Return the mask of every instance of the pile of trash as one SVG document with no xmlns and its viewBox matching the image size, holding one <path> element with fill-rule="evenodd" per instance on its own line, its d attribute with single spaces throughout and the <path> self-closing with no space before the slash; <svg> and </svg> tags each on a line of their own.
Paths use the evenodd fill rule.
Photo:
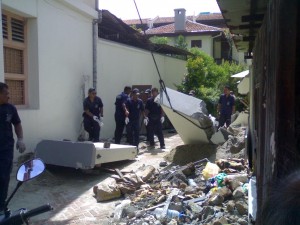
<svg viewBox="0 0 300 225">
<path fill-rule="evenodd" d="M 118 170 L 118 174 L 94 187 L 94 193 L 98 202 L 105 201 L 123 196 L 126 198 L 118 204 L 112 217 L 112 224 L 152 225 L 167 224 L 171 225 L 180 224 L 205 224 L 222 225 L 220 224 L 244 225 L 248 224 L 248 216 L 247 218 L 248 207 L 247 203 L 248 181 L 247 167 L 244 159 L 229 158 L 217 160 L 213 164 L 207 159 L 200 160 L 183 166 L 174 166 L 158 171 L 152 166 L 144 166 L 140 168 L 135 172 L 129 172 L 124 175 Z"/>
</svg>

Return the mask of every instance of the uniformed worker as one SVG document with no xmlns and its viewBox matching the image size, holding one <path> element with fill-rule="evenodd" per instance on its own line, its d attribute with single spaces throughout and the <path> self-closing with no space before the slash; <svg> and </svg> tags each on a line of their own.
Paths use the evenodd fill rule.
<svg viewBox="0 0 300 225">
<path fill-rule="evenodd" d="M 220 95 L 217 111 L 219 115 L 219 127 L 225 126 L 224 125 L 225 123 L 228 128 L 231 123 L 231 115 L 235 113 L 235 99 L 230 93 L 230 88 L 229 86 L 225 86 L 224 89 L 224 93 Z"/>
<path fill-rule="evenodd" d="M 126 102 L 126 108 L 125 115 L 127 114 L 126 119 L 125 117 L 126 128 L 128 136 L 129 144 L 132 145 L 137 146 L 137 150 L 138 149 L 139 141 L 139 133 L 140 127 L 139 120 L 141 113 L 144 118 L 144 107 L 143 102 L 139 97 L 140 94 L 138 89 L 136 87 L 132 92 L 131 97 Z"/>
<path fill-rule="evenodd" d="M 84 122 L 84 129 L 88 132 L 89 136 L 89 141 L 98 142 L 99 142 L 100 130 L 100 125 L 103 125 L 103 105 L 102 101 L 100 97 L 96 96 L 96 91 L 93 87 L 88 90 L 88 97 L 84 100 L 83 104 L 84 114 L 83 112 Z"/>
<path fill-rule="evenodd" d="M 158 102 L 156 102 L 156 98 L 158 95 L 158 89 L 154 87 L 151 91 L 152 95 L 151 98 L 148 99 L 146 103 L 145 110 L 145 117 L 146 117 L 144 121 L 145 125 L 147 125 L 149 134 L 149 138 L 150 146 L 153 147 L 155 146 L 154 139 L 154 134 L 157 135 L 158 139 L 160 143 L 160 147 L 161 149 L 165 149 L 164 137 L 163 135 L 162 128 L 162 124 L 164 121 L 164 113 L 162 109 L 162 108 Z"/>
<path fill-rule="evenodd" d="M 20 118 L 16 109 L 13 105 L 8 103 L 9 97 L 9 93 L 8 86 L 4 83 L 0 82 L 0 214 L 4 209 L 7 196 L 11 172 L 13 163 L 14 143 L 12 127 L 13 124 L 17 138 L 16 147 L 20 153 L 24 152 L 26 148 L 23 139 L 23 131 Z"/>
<path fill-rule="evenodd" d="M 124 128 L 125 128 L 126 106 L 125 104 L 128 98 L 129 98 L 129 94 L 131 93 L 131 87 L 127 86 L 126 85 L 123 92 L 116 96 L 115 107 L 115 120 L 116 126 L 114 134 L 115 143 L 118 144 L 120 144 Z"/>
</svg>

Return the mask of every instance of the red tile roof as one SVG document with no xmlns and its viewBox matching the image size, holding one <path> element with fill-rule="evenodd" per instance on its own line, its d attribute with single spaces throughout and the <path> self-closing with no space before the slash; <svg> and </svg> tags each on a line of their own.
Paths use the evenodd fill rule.
<svg viewBox="0 0 300 225">
<path fill-rule="evenodd" d="M 194 18 L 198 21 L 205 20 L 223 20 L 223 17 L 221 13 L 212 13 L 208 14 L 200 14 Z M 157 18 L 159 19 L 155 20 L 155 24 L 164 23 L 173 23 L 174 21 L 174 17 L 159 17 Z M 140 24 L 140 20 L 138 19 L 130 19 L 128 20 L 124 20 L 122 21 L 129 25 L 138 24 Z M 149 18 L 142 19 L 143 23 L 146 24 L 148 24 L 146 23 L 152 19 L 150 18 Z M 193 16 L 187 16 L 188 21 L 189 20 L 193 20 Z"/>
<path fill-rule="evenodd" d="M 192 33 L 193 32 L 197 32 L 197 33 L 201 32 L 218 31 L 222 31 L 222 29 L 216 27 L 205 25 L 200 23 L 196 23 L 188 20 L 186 20 L 186 32 Z M 175 25 L 174 23 L 163 26 L 161 26 L 159 27 L 146 30 L 146 34 L 148 35 L 157 34 L 170 34 L 175 33 Z"/>
</svg>

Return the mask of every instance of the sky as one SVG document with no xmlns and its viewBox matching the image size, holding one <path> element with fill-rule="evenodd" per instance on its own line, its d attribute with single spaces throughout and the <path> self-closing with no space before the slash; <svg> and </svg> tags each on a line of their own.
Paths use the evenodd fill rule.
<svg viewBox="0 0 300 225">
<path fill-rule="evenodd" d="M 140 14 L 141 18 L 155 18 L 156 16 L 163 17 L 174 17 L 174 9 L 179 8 L 185 8 L 187 16 L 197 15 L 201 12 L 220 12 L 218 5 L 215 0 L 135 0 Z M 99 0 L 99 9 L 105 9 L 109 11 L 116 16 L 124 20 L 129 19 L 139 19 L 138 14 L 135 7 L 134 0 Z"/>
</svg>

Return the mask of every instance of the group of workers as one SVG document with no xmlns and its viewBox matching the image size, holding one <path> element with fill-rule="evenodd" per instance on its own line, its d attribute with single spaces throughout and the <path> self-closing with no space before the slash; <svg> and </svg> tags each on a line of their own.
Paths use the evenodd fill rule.
<svg viewBox="0 0 300 225">
<path fill-rule="evenodd" d="M 157 88 L 148 89 L 144 93 L 149 94 L 145 104 L 140 98 L 140 91 L 136 88 L 132 90 L 132 87 L 126 86 L 123 92 L 116 96 L 115 105 L 115 120 L 116 126 L 114 134 L 114 139 L 116 144 L 120 144 L 124 129 L 126 127 L 127 142 L 131 145 L 138 147 L 139 146 L 140 122 L 141 115 L 146 128 L 147 134 L 147 139 L 149 142 L 149 147 L 155 147 L 154 135 L 157 135 L 161 149 L 165 149 L 164 137 L 162 130 L 162 124 L 165 120 L 163 111 L 158 101 L 157 97 L 159 93 Z M 98 97 L 94 88 L 90 88 L 88 92 L 88 96 L 84 101 L 83 105 L 84 109 L 83 118 L 84 116 L 84 128 L 89 134 L 89 140 L 98 143 L 101 124 L 103 124 L 103 104 L 101 98 Z"/>
<path fill-rule="evenodd" d="M 127 85 L 122 92 L 116 96 L 115 105 L 115 114 L 114 114 L 116 126 L 114 134 L 114 139 L 116 144 L 120 144 L 124 129 L 126 126 L 127 142 L 131 145 L 138 147 L 139 143 L 140 125 L 140 118 L 142 115 L 147 133 L 147 141 L 149 141 L 149 147 L 155 147 L 154 138 L 154 134 L 156 134 L 160 143 L 160 148 L 164 150 L 165 146 L 162 128 L 162 124 L 165 118 L 164 113 L 158 101 L 157 97 L 159 93 L 157 88 L 152 88 L 152 90 L 146 90 L 145 93 L 149 95 L 145 105 L 140 98 L 140 93 L 137 88 L 133 89 Z M 95 94 L 97 94 L 94 88 L 90 88 L 88 92 L 88 96 L 84 101 L 83 105 L 84 111 L 83 115 L 84 119 L 84 128 L 89 134 L 89 141 L 99 142 L 100 129 L 103 124 L 103 101 Z M 217 109 L 219 122 L 219 127 L 226 125 L 227 128 L 231 122 L 231 115 L 235 113 L 235 98 L 233 94 L 231 94 L 229 86 L 224 86 L 224 93 L 220 95 Z M 188 95 L 195 97 L 195 91 L 191 90 Z"/>
</svg>

